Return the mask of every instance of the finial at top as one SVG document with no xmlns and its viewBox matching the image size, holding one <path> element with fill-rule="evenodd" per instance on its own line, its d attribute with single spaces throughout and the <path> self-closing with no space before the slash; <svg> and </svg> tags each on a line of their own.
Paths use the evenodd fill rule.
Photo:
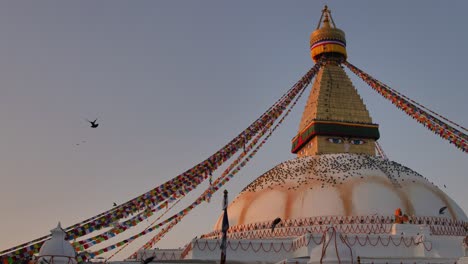
<svg viewBox="0 0 468 264">
<path fill-rule="evenodd" d="M 346 52 L 346 46 L 345 33 L 341 30 L 337 28 L 331 15 L 331 12 L 327 5 L 325 5 L 318 23 L 316 30 L 311 34 L 310 41 L 311 56 L 314 61 L 316 61 L 324 55 L 335 58 L 342 59 L 347 57 Z"/>
<path fill-rule="evenodd" d="M 329 10 L 327 5 L 326 4 L 322 10 L 322 13 L 318 24 L 316 29 L 319 29 L 322 23 L 323 23 L 322 29 L 323 28 L 329 28 L 331 27 L 330 22 L 330 20 L 334 28 L 336 28 L 336 26 L 331 15 L 331 10 Z"/>
<path fill-rule="evenodd" d="M 50 231 L 52 235 L 52 236 L 56 236 L 65 238 L 66 234 L 64 230 L 61 225 L 61 224 L 60 220 L 57 225 L 57 227 L 56 227 Z"/>
</svg>

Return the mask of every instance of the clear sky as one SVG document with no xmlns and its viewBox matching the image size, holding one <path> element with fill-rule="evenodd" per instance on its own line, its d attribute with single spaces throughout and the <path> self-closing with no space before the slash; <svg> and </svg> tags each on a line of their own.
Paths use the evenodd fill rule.
<svg viewBox="0 0 468 264">
<path fill-rule="evenodd" d="M 412 99 L 461 124 L 468 125 L 467 107 L 468 39 L 466 31 L 468 2 L 461 1 L 166 1 L 0 1 L 0 120 L 2 124 L 0 140 L 0 250 L 46 234 L 60 221 L 67 226 L 111 208 L 113 203 L 122 203 L 172 178 L 212 154 L 256 119 L 313 65 L 309 55 L 309 35 L 315 29 L 324 3 L 329 5 L 336 24 L 347 33 L 349 61 Z M 467 155 L 424 128 L 349 73 L 370 112 L 374 122 L 380 124 L 381 144 L 389 158 L 413 169 L 440 186 L 446 184 L 446 192 L 468 213 L 467 173 L 468 169 Z M 290 138 L 295 137 L 305 101 L 304 97 L 293 113 L 250 164 L 226 185 L 232 199 L 251 181 L 277 164 L 294 157 L 290 152 Z M 211 230 L 221 211 L 221 193 L 217 193 L 211 203 L 202 205 L 160 242 L 157 247 L 177 247 L 185 245 L 191 238 Z M 85 119 L 99 118 L 100 128 L 90 129 Z M 133 250 L 127 250 L 120 257 L 127 257 Z"/>
</svg>

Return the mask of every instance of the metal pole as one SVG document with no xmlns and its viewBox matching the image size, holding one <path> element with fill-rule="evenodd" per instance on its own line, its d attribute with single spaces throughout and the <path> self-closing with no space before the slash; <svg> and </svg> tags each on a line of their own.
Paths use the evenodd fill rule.
<svg viewBox="0 0 468 264">
<path fill-rule="evenodd" d="M 224 264 L 226 263 L 226 259 L 227 239 L 227 232 L 229 228 L 229 224 L 227 212 L 228 198 L 228 192 L 226 189 L 224 192 L 223 207 L 224 215 L 223 213 L 222 230 L 222 240 L 220 250 L 221 248 L 221 255 L 220 264 Z"/>
</svg>

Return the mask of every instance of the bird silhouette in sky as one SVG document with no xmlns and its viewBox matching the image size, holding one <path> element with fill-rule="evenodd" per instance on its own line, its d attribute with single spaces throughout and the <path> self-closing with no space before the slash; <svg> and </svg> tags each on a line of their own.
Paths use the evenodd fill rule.
<svg viewBox="0 0 468 264">
<path fill-rule="evenodd" d="M 113 204 L 114 207 L 117 206 L 117 205 L 114 201 Z"/>
<path fill-rule="evenodd" d="M 444 206 L 439 209 L 439 214 L 442 215 L 444 214 L 446 209 L 447 209 L 447 206 Z"/>
<path fill-rule="evenodd" d="M 276 226 L 281 222 L 281 217 L 280 219 L 279 217 L 275 219 L 272 223 L 271 227 L 271 231 L 273 232 Z"/>
<path fill-rule="evenodd" d="M 86 120 L 91 124 L 91 128 L 96 128 L 100 125 L 97 123 L 97 119 L 93 120 L 95 121 Z"/>
<path fill-rule="evenodd" d="M 87 142 L 84 140 L 82 140 L 81 143 L 75 143 L 75 146 L 80 146 L 80 144 L 83 144 Z"/>
</svg>

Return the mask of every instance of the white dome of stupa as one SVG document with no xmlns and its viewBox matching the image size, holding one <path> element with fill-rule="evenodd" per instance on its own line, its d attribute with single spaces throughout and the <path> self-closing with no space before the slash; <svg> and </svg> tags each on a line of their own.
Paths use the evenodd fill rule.
<svg viewBox="0 0 468 264">
<path fill-rule="evenodd" d="M 297 219 L 310 217 L 333 216 L 356 216 L 393 215 L 396 208 L 401 208 L 404 214 L 409 216 L 444 217 L 459 221 L 468 221 L 467 217 L 461 208 L 446 194 L 442 190 L 414 171 L 395 162 L 384 159 L 380 157 L 361 154 L 326 154 L 314 156 L 299 157 L 279 164 L 255 180 L 244 189 L 228 207 L 230 226 L 249 224 L 264 221 L 271 221 L 278 217 L 282 219 Z M 215 226 L 215 230 L 220 230 L 221 216 Z M 439 212 L 440 208 L 447 206 L 442 215 Z"/>
<path fill-rule="evenodd" d="M 76 253 L 72 245 L 66 240 L 65 241 L 66 234 L 59 223 L 57 227 L 51 230 L 52 237 L 43 244 L 39 252 L 38 263 L 40 263 L 40 260 L 44 260 L 51 264 L 73 264 L 77 263 L 76 258 Z"/>
</svg>

